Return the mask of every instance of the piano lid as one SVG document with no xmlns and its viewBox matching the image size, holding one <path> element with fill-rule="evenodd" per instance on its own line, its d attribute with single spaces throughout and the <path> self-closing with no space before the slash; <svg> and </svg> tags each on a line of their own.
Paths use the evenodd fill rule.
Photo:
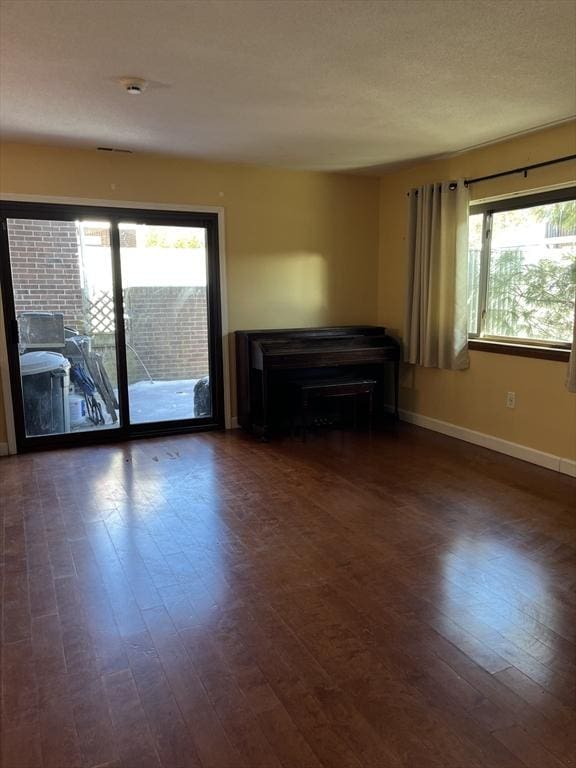
<svg viewBox="0 0 576 768">
<path fill-rule="evenodd" d="M 236 336 L 252 339 L 267 337 L 271 339 L 276 337 L 289 338 L 306 338 L 315 337 L 324 338 L 338 336 L 348 336 L 346 335 L 358 336 L 381 335 L 386 333 L 386 328 L 382 326 L 364 325 L 355 325 L 351 326 L 336 326 L 314 327 L 306 327 L 286 329 L 277 329 L 239 330 L 235 332 Z"/>
<path fill-rule="evenodd" d="M 398 355 L 398 343 L 384 332 L 379 335 L 347 335 L 322 338 L 311 336 L 298 338 L 292 337 L 263 338 L 253 340 L 251 346 L 252 366 L 261 370 L 268 368 L 317 367 L 365 363 L 380 363 Z"/>
<path fill-rule="evenodd" d="M 390 344 L 392 340 L 388 335 L 383 334 L 376 336 L 366 336 L 362 335 L 354 336 L 349 335 L 343 336 L 334 336 L 323 338 L 316 337 L 298 338 L 294 337 L 270 339 L 266 338 L 252 341 L 253 349 L 259 349 L 267 355 L 298 353 L 306 350 L 311 354 L 329 349 L 341 349 L 377 347 Z"/>
</svg>

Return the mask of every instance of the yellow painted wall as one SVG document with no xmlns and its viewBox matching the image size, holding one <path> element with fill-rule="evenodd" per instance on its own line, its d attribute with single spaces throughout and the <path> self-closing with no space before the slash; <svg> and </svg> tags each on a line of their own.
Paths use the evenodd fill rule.
<svg viewBox="0 0 576 768">
<path fill-rule="evenodd" d="M 457 372 L 405 367 L 401 385 L 401 408 L 567 458 L 576 459 L 576 395 L 568 393 L 564 386 L 566 363 L 516 357 L 472 351 L 469 371 Z M 408 208 L 406 193 L 412 187 L 435 181 L 477 177 L 576 153 L 576 121 L 447 158 L 396 171 L 381 177 L 379 291 L 379 322 L 401 332 L 403 324 L 406 278 L 406 243 Z M 471 190 L 472 199 L 509 194 L 576 181 L 576 163 L 570 162 L 530 172 L 527 178 L 517 175 L 475 185 Z M 516 391 L 517 408 L 513 410 L 504 408 L 506 391 Z"/>
<path fill-rule="evenodd" d="M 576 152 L 576 122 L 443 159 L 392 172 L 379 179 L 345 174 L 306 173 L 147 155 L 111 155 L 89 150 L 9 144 L 0 147 L 0 193 L 198 205 L 217 205 L 225 208 L 229 323 L 230 329 L 380 322 L 401 332 L 403 322 L 406 254 L 407 189 L 423 182 L 483 175 Z M 568 458 L 576 458 L 576 398 L 563 388 L 566 365 L 562 363 L 472 352 L 470 369 L 466 373 L 407 368 L 402 378 L 401 405 L 409 410 Z M 474 199 L 517 192 L 573 181 L 576 175 L 572 162 L 531 172 L 526 180 L 519 175 L 477 186 L 472 192 Z M 517 392 L 517 409 L 504 408 L 505 391 Z M 6 440 L 3 410 L 0 406 L 0 443 Z"/>
<path fill-rule="evenodd" d="M 229 325 L 230 331 L 243 328 L 292 327 L 339 324 L 374 323 L 377 315 L 378 221 L 379 180 L 365 176 L 291 171 L 198 161 L 145 154 L 125 155 L 77 149 L 20 144 L 0 145 L 0 192 L 53 197 L 89 198 L 153 203 L 222 206 L 225 211 Z M 0 443 L 6 440 L 3 406 L 0 402 Z M 235 394 L 231 408 L 235 414 Z"/>
</svg>

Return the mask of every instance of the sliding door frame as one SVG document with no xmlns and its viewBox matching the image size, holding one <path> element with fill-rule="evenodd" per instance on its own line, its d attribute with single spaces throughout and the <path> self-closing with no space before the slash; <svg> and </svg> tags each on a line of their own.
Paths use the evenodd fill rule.
<svg viewBox="0 0 576 768">
<path fill-rule="evenodd" d="M 2 226 L 0 248 L 0 276 L 5 332 L 0 339 L 0 362 L 4 354 L 9 364 L 10 390 L 5 396 L 7 416 L 14 416 L 13 433 L 8 435 L 9 447 L 21 452 L 59 447 L 117 441 L 138 437 L 157 436 L 224 428 L 230 425 L 227 348 L 223 343 L 226 332 L 226 298 L 223 253 L 223 209 L 197 206 L 172 206 L 124 202 L 35 198 L 5 195 L 0 202 L 0 219 Z M 120 398 L 120 427 L 99 430 L 33 437 L 25 436 L 23 401 L 18 357 L 17 330 L 6 221 L 10 218 L 27 218 L 39 220 L 74 221 L 80 219 L 105 220 L 111 222 L 111 251 L 116 331 L 116 347 L 118 386 Z M 205 418 L 130 424 L 128 418 L 128 385 L 119 234 L 118 225 L 122 222 L 205 228 L 207 241 L 207 287 L 209 358 L 212 404 L 212 416 Z M 6 421 L 10 433 L 11 419 Z"/>
</svg>

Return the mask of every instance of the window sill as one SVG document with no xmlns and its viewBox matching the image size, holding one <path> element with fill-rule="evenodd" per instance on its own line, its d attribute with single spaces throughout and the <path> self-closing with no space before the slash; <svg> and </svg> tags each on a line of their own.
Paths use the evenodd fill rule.
<svg viewBox="0 0 576 768">
<path fill-rule="evenodd" d="M 469 339 L 469 350 L 495 353 L 565 362 L 569 361 L 570 350 L 565 348 L 545 347 L 507 343 L 476 339 Z"/>
</svg>

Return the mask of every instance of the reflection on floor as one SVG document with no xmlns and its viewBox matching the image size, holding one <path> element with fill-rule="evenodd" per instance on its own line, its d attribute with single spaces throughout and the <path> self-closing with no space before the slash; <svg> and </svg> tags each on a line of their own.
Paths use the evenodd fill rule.
<svg viewBox="0 0 576 768">
<path fill-rule="evenodd" d="M 574 765 L 574 734 L 576 575 L 575 518 L 576 480 L 418 428 L 400 424 L 398 433 L 362 434 L 331 432 L 302 441 L 283 439 L 265 445 L 238 431 L 166 438 L 0 459 L 0 554 L 2 585 L 2 765 L 8 768 L 96 768 L 526 768 L 566 768 Z"/>
</svg>

